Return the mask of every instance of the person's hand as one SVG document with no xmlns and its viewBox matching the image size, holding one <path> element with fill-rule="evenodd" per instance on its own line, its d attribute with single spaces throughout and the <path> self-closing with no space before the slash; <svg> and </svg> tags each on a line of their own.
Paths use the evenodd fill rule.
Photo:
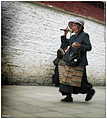
<svg viewBox="0 0 107 119">
<path fill-rule="evenodd" d="M 66 29 L 64 32 L 65 37 L 67 35 L 68 31 Z"/>
<path fill-rule="evenodd" d="M 77 42 L 74 42 L 72 45 L 72 47 L 76 48 L 80 48 L 81 46 L 81 44 Z"/>
<path fill-rule="evenodd" d="M 69 32 L 68 27 L 64 30 L 64 35 L 66 36 L 68 32 Z"/>
</svg>

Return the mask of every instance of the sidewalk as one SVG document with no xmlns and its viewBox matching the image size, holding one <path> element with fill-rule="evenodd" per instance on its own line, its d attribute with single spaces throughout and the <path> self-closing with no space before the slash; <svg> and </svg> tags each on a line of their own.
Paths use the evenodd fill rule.
<svg viewBox="0 0 107 119">
<path fill-rule="evenodd" d="M 65 97 L 60 96 L 62 95 L 58 92 L 58 88 L 49 86 L 13 86 L 9 85 L 11 86 L 2 86 L 2 108 L 2 117 L 11 118 L 24 118 L 22 117 L 29 118 L 102 118 L 106 117 L 106 113 L 105 115 L 106 109 L 106 92 L 105 87 L 95 87 L 96 93 L 92 100 L 89 102 L 85 102 L 84 100 L 86 95 L 78 94 L 80 95 L 73 95 L 74 102 L 72 103 L 65 103 L 60 101 L 60 100 Z"/>
</svg>

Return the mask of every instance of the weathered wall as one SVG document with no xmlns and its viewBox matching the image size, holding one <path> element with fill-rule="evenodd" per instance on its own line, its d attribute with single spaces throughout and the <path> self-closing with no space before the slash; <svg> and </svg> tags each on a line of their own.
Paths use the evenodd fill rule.
<svg viewBox="0 0 107 119">
<path fill-rule="evenodd" d="M 56 56 L 56 52 L 60 45 L 60 37 L 63 33 L 58 29 L 63 28 L 65 28 L 67 24 L 68 21 L 76 17 L 56 10 L 54 10 L 41 6 L 34 4 L 23 2 L 10 2 L 12 1 L 5 2 L 1 1 L 2 9 L 2 78 L 10 83 L 21 84 L 25 83 L 29 83 L 33 85 L 44 85 L 51 84 L 51 77 L 53 72 L 54 66 L 52 62 Z M 91 42 L 92 42 L 93 47 L 92 51 L 88 53 L 89 65 L 87 68 L 88 76 L 89 76 L 89 80 L 94 83 L 104 84 L 105 80 L 105 33 L 105 28 L 103 25 L 84 19 L 86 23 L 85 26 L 85 31 L 89 33 Z"/>
</svg>

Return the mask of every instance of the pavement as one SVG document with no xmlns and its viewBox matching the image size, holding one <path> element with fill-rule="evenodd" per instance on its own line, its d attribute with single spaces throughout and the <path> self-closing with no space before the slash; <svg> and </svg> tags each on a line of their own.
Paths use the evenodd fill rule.
<svg viewBox="0 0 107 119">
<path fill-rule="evenodd" d="M 73 95 L 74 102 L 72 103 L 65 103 L 60 101 L 60 100 L 65 97 L 61 95 L 58 90 L 58 87 L 46 86 L 21 86 L 10 85 L 6 86 L 1 86 L 1 113 L 2 117 L 7 118 L 105 118 L 106 116 L 106 87 L 94 87 L 94 88 L 96 91 L 96 93 L 92 100 L 88 102 L 85 102 L 85 100 L 86 94 L 83 94 Z"/>
</svg>

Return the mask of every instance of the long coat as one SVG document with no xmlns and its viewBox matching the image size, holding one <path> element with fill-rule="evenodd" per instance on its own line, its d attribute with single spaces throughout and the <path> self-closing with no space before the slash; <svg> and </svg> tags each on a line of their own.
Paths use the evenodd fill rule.
<svg viewBox="0 0 107 119">
<path fill-rule="evenodd" d="M 65 95 L 73 93 L 74 94 L 83 93 L 83 94 L 88 92 L 92 87 L 92 84 L 88 82 L 87 77 L 86 69 L 86 65 L 88 65 L 87 55 L 87 51 L 90 51 L 92 49 L 92 45 L 91 45 L 88 33 L 87 33 L 83 31 L 81 33 L 77 34 L 74 35 L 69 38 L 71 39 L 66 39 L 66 38 L 65 36 L 61 36 L 61 46 L 59 46 L 63 49 L 65 49 L 69 46 L 73 44 L 71 43 L 78 42 L 81 44 L 80 50 L 81 48 L 81 60 L 79 64 L 77 65 L 80 66 L 84 66 L 84 71 L 81 83 L 81 87 L 69 86 L 61 84 L 60 85 L 59 91 L 63 94 L 61 95 Z M 72 48 L 71 49 L 72 51 Z"/>
<path fill-rule="evenodd" d="M 56 65 L 55 70 L 55 74 L 53 76 L 53 83 L 55 83 L 55 84 L 60 86 L 59 91 L 63 94 L 61 95 L 66 95 L 70 93 L 78 94 L 79 93 L 87 93 L 87 91 L 88 91 L 92 88 L 92 84 L 89 83 L 87 79 L 86 66 L 87 65 L 88 65 L 87 55 L 87 51 L 90 51 L 92 48 L 92 46 L 90 42 L 89 36 L 86 32 L 82 31 L 81 33 L 77 35 L 77 34 L 71 36 L 70 39 L 67 39 L 65 36 L 61 36 L 61 44 L 60 48 L 65 49 L 74 42 L 78 42 L 81 43 L 81 60 L 79 64 L 79 66 L 84 66 L 84 71 L 81 84 L 81 87 L 69 86 L 64 85 L 59 83 L 59 78 L 58 65 Z"/>
</svg>

